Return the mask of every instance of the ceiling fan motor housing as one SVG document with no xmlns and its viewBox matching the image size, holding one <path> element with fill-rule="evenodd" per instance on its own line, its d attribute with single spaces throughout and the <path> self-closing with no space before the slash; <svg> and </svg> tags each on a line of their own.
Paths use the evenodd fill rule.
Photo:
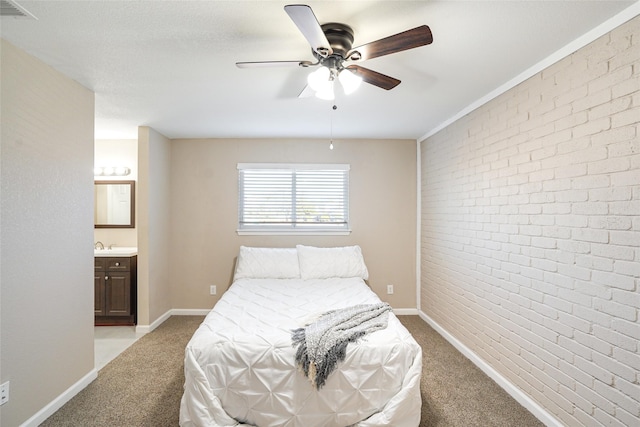
<svg viewBox="0 0 640 427">
<path fill-rule="evenodd" d="M 347 53 L 351 50 L 354 39 L 354 34 L 352 28 L 345 24 L 339 23 L 328 23 L 320 25 L 333 51 L 333 55 L 338 55 L 342 58 L 346 57 Z"/>
</svg>

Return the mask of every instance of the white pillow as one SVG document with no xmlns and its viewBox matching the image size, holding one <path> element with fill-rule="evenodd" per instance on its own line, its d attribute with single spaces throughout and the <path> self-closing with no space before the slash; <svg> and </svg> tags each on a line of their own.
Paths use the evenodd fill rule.
<svg viewBox="0 0 640 427">
<path fill-rule="evenodd" d="M 297 252 L 295 248 L 262 248 L 241 246 L 236 265 L 236 269 L 234 275 L 234 280 L 245 278 L 279 279 L 300 278 L 300 273 Z"/>
<path fill-rule="evenodd" d="M 300 267 L 300 272 L 302 279 L 346 278 L 357 277 L 368 280 L 368 271 L 364 261 L 360 246 L 356 246 L 324 248 L 296 245 Z"/>
</svg>

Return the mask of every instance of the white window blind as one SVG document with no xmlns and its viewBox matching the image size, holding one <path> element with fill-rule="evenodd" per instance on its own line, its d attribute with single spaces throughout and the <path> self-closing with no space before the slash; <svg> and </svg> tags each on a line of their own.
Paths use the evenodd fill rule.
<svg viewBox="0 0 640 427">
<path fill-rule="evenodd" d="M 238 165 L 239 176 L 239 231 L 291 232 L 302 231 L 330 232 L 335 231 L 347 231 L 349 227 L 349 212 L 348 208 L 349 192 L 349 165 L 341 164 L 242 164 Z"/>
</svg>

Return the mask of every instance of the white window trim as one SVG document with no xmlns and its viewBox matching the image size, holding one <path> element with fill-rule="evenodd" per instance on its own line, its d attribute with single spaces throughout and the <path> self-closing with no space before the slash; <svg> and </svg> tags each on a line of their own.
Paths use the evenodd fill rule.
<svg viewBox="0 0 640 427">
<path fill-rule="evenodd" d="M 295 229 L 289 228 L 283 229 L 271 228 L 268 226 L 257 226 L 253 228 L 238 228 L 236 231 L 238 235 L 308 235 L 312 236 L 347 235 L 351 234 L 350 221 L 348 217 L 347 227 L 333 228 L 329 227 L 317 228 L 299 228 Z M 350 171 L 350 164 L 318 164 L 296 163 L 237 163 L 237 170 L 248 169 L 274 169 L 297 170 L 317 170 L 315 169 L 329 170 Z M 239 202 L 241 197 L 239 193 Z"/>
<path fill-rule="evenodd" d="M 247 235 L 267 236 L 274 235 L 293 235 L 316 236 L 337 236 L 350 235 L 352 229 L 344 229 L 340 230 L 332 229 L 327 229 L 326 231 L 310 230 L 261 230 L 244 230 L 237 229 L 236 231 L 238 235 L 242 236 Z"/>
<path fill-rule="evenodd" d="M 295 163 L 237 163 L 237 170 L 246 169 L 282 169 L 313 170 L 317 169 L 350 171 L 350 164 L 329 164 Z"/>
</svg>

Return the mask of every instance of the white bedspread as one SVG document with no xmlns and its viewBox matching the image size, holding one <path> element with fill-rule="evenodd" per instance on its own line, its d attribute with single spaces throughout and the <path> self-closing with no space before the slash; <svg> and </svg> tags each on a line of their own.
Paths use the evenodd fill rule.
<svg viewBox="0 0 640 427">
<path fill-rule="evenodd" d="M 327 426 L 373 426 L 414 427 L 419 425 L 421 405 L 420 389 L 421 349 L 394 314 L 390 314 L 388 328 L 367 335 L 362 341 L 348 345 L 346 358 L 330 376 L 322 389 L 316 390 L 304 375 L 296 369 L 290 330 L 303 326 L 325 311 L 360 304 L 381 302 L 361 279 L 347 279 L 241 279 L 234 282 L 192 337 L 185 351 L 185 389 L 180 408 L 180 425 L 184 427 L 201 426 L 292 426 L 304 427 Z"/>
</svg>

